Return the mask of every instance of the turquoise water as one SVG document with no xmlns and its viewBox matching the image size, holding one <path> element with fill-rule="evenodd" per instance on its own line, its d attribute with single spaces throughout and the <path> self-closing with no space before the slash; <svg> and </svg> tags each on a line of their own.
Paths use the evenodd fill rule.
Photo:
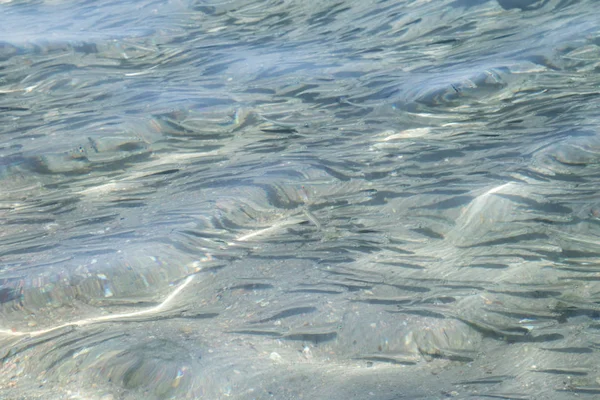
<svg viewBox="0 0 600 400">
<path fill-rule="evenodd" d="M 600 17 L 592 0 L 317 1 L 10 1 L 0 3 L 0 399 L 430 399 L 453 398 L 551 399 L 596 398 L 600 392 L 597 352 L 600 345 L 600 169 Z"/>
</svg>

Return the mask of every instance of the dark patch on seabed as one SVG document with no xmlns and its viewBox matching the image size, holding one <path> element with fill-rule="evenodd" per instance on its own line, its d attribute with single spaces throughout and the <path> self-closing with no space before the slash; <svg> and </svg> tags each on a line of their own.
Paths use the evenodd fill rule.
<svg viewBox="0 0 600 400">
<path fill-rule="evenodd" d="M 401 1 L 196 0 L 112 2 L 0 0 L 0 399 L 447 399 L 596 399 L 600 391 L 600 211 L 600 35 L 598 7 L 594 0 L 479 0 Z"/>
</svg>

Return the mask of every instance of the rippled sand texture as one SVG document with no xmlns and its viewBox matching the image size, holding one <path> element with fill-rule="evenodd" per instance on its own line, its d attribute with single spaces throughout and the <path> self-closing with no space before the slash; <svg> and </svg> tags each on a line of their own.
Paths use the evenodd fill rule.
<svg viewBox="0 0 600 400">
<path fill-rule="evenodd" d="M 600 397 L 600 15 L 594 0 L 284 1 L 217 0 L 105 2 L 0 1 L 0 399 L 438 399 L 442 398 L 579 399 Z"/>
</svg>

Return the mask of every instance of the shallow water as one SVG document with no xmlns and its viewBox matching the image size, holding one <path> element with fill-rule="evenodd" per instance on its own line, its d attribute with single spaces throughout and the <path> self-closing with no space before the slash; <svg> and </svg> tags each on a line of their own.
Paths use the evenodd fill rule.
<svg viewBox="0 0 600 400">
<path fill-rule="evenodd" d="M 8 399 L 339 399 L 460 398 L 543 399 L 596 398 L 600 392 L 600 372 L 597 361 L 600 344 L 600 17 L 592 0 L 312 1 L 160 1 L 108 2 L 0 1 L 0 397 Z"/>
</svg>

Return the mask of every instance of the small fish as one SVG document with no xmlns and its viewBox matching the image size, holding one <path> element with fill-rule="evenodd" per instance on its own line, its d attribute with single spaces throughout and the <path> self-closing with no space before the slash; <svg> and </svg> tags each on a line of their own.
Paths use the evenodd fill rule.
<svg viewBox="0 0 600 400">
<path fill-rule="evenodd" d="M 304 208 L 303 213 L 304 211 L 304 215 L 317 227 L 317 230 L 321 231 L 322 226 L 321 224 L 315 215 L 306 208 Z"/>
</svg>

